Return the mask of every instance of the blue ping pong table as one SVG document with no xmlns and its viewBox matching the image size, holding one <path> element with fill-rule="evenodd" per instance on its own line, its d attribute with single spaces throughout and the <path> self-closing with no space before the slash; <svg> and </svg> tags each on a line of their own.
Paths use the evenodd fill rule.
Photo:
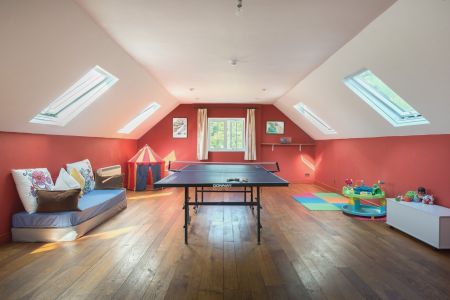
<svg viewBox="0 0 450 300">
<path fill-rule="evenodd" d="M 260 164 L 227 164 L 205 163 L 196 163 L 188 164 L 179 170 L 171 169 L 169 164 L 169 170 L 175 172 L 170 175 L 153 184 L 155 188 L 176 187 L 184 187 L 184 199 L 185 221 L 184 228 L 185 240 L 185 244 L 188 244 L 188 226 L 190 222 L 189 206 L 194 206 L 194 210 L 200 205 L 234 205 L 256 207 L 257 213 L 257 238 L 258 244 L 260 244 L 261 228 L 260 212 L 261 210 L 261 188 L 265 187 L 288 186 L 288 182 L 273 173 L 280 171 L 276 162 L 276 170 L 269 170 L 265 168 Z M 216 202 L 208 201 L 203 201 L 203 194 L 209 192 L 239 192 L 244 193 L 244 201 L 225 202 L 225 201 Z M 191 187 L 195 187 L 195 202 L 190 202 L 189 192 Z M 250 201 L 246 201 L 247 192 L 251 194 Z M 233 187 L 243 188 L 243 190 L 228 190 Z M 197 193 L 201 193 L 201 202 L 198 201 Z M 254 200 L 253 196 L 253 190 L 256 189 L 256 196 Z M 216 188 L 214 189 L 204 189 L 206 188 Z"/>
</svg>

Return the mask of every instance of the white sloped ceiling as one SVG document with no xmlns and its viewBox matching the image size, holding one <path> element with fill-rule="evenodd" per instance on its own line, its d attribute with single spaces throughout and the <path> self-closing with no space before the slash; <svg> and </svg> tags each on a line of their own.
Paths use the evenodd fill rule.
<svg viewBox="0 0 450 300">
<path fill-rule="evenodd" d="M 243 14 L 236 17 L 237 0 L 154 0 L 150 1 L 134 0 L 75 0 L 123 48 L 161 81 L 168 91 L 183 103 L 232 102 L 272 103 L 289 90 L 390 6 L 396 0 L 275 0 L 243 0 Z"/>
<path fill-rule="evenodd" d="M 234 17 L 233 4 L 226 1 L 169 1 L 43 0 L 35 1 L 1 0 L 0 5 L 0 131 L 105 137 L 139 138 L 180 102 L 250 102 L 273 103 L 315 139 L 321 139 L 450 133 L 450 18 L 450 0 L 368 0 L 324 1 L 244 1 L 246 11 L 242 17 Z M 427 125 L 395 128 L 348 89 L 342 82 L 343 78 L 363 68 L 369 68 L 431 122 Z M 28 123 L 31 119 L 96 64 L 119 78 L 118 83 L 64 127 Z M 337 135 L 325 135 L 297 113 L 293 106 L 302 101 L 337 131 Z M 130 135 L 118 134 L 118 130 L 153 101 L 160 103 L 162 107 Z M 235 56 L 242 59 L 235 68 L 227 61 Z M 180 9 L 181 2 L 189 5 Z"/>
<path fill-rule="evenodd" d="M 400 0 L 371 23 L 360 33 L 292 89 L 277 101 L 275 105 L 315 139 L 325 139 L 413 135 L 450 133 L 450 0 Z M 405 127 L 394 127 L 358 97 L 343 84 L 343 78 L 364 68 L 369 68 L 379 77 L 426 118 L 431 124 Z M 338 132 L 334 135 L 325 135 L 300 115 L 292 106 L 299 102 L 303 102 L 320 117 Z"/>
<path fill-rule="evenodd" d="M 23 132 L 68 135 L 104 137 L 139 138 L 178 104 L 178 100 L 168 93 L 157 80 L 109 37 L 78 5 L 71 1 L 47 0 L 31 1 L 1 0 L 0 8 L 0 131 Z M 64 127 L 28 123 L 28 121 L 78 80 L 97 64 L 120 79 L 117 83 Z M 161 103 L 161 108 L 130 135 L 118 134 L 118 130 L 154 101 Z"/>
</svg>

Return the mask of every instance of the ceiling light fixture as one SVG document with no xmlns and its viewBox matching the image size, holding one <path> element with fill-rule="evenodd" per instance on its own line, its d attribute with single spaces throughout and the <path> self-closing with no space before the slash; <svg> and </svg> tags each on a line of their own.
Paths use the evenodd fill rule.
<svg viewBox="0 0 450 300">
<path fill-rule="evenodd" d="M 242 5 L 243 0 L 238 0 L 237 3 L 236 16 L 241 16 L 243 13 L 243 3 Z"/>
<path fill-rule="evenodd" d="M 238 59 L 234 58 L 232 59 L 230 59 L 229 62 L 232 66 L 236 66 L 238 62 Z"/>
<path fill-rule="evenodd" d="M 190 88 L 189 91 L 191 91 L 191 92 L 195 90 L 195 88 Z"/>
</svg>

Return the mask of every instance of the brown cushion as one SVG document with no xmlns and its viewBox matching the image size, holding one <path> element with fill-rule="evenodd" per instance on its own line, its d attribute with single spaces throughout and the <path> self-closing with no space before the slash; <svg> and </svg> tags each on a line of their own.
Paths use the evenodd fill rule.
<svg viewBox="0 0 450 300">
<path fill-rule="evenodd" d="M 81 189 L 70 189 L 72 190 L 59 191 L 55 191 L 37 190 L 37 200 L 38 206 L 36 212 L 49 212 L 72 211 L 81 211 L 78 207 L 78 201 L 81 193 Z"/>
<path fill-rule="evenodd" d="M 124 174 L 117 175 L 111 176 L 101 176 L 97 174 L 95 176 L 95 189 L 99 190 L 112 189 L 119 189 L 123 188 L 123 186 Z"/>
</svg>

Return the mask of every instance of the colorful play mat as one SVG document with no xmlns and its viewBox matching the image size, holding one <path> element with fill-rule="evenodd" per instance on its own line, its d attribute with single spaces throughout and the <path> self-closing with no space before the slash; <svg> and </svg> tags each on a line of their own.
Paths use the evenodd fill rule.
<svg viewBox="0 0 450 300">
<path fill-rule="evenodd" d="M 334 193 L 304 193 L 292 196 L 293 199 L 298 202 L 303 206 L 310 211 L 342 211 L 344 205 L 349 205 L 349 199 L 341 195 Z M 352 216 L 353 219 L 364 221 L 379 221 L 383 222 L 387 219 L 385 217 L 373 218 L 369 218 L 356 216 Z M 368 204 L 377 205 L 368 201 L 367 200 Z M 363 199 L 364 203 L 367 201 Z"/>
<path fill-rule="evenodd" d="M 314 211 L 341 211 L 342 206 L 349 203 L 349 199 L 341 195 L 334 193 L 312 193 L 309 192 L 295 195 L 292 198 L 301 204 L 309 210 Z"/>
</svg>

